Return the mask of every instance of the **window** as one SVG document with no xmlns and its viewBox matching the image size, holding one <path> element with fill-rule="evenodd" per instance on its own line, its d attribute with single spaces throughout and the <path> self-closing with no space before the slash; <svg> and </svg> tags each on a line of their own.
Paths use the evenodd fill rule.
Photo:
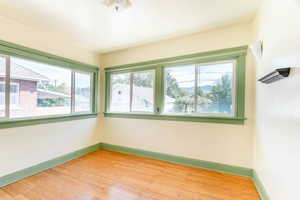
<svg viewBox="0 0 300 200">
<path fill-rule="evenodd" d="M 10 90 L 11 97 L 10 98 L 10 105 L 13 106 L 17 106 L 19 103 L 19 84 L 17 83 L 11 83 Z M 4 109 L 5 103 L 5 82 L 0 82 L 0 109 Z"/>
<path fill-rule="evenodd" d="M 46 116 L 67 115 L 73 113 L 91 113 L 92 109 L 91 105 L 92 93 L 92 73 L 75 71 L 70 69 L 51 65 L 30 60 L 14 57 L 10 57 L 9 61 L 10 65 L 10 101 L 9 118 L 22 118 L 42 116 Z M 5 85 L 3 81 L 0 84 L 0 90 L 2 99 L 4 99 L 5 89 Z M 74 76 L 74 92 L 72 92 L 72 76 Z M 74 96 L 74 108 L 72 111 L 72 96 Z M 1 101 L 4 108 L 4 100 Z"/>
<path fill-rule="evenodd" d="M 75 72 L 75 112 L 90 112 L 92 108 L 91 107 L 91 99 L 92 90 L 91 92 L 92 86 L 91 87 L 92 78 L 90 73 Z"/>
<path fill-rule="evenodd" d="M 5 103 L 5 83 L 4 82 L 0 82 L 0 104 L 3 110 Z"/>
<path fill-rule="evenodd" d="M 19 83 L 15 83 L 11 82 L 10 87 L 10 106 L 13 106 L 11 107 L 15 106 L 15 107 L 19 105 L 20 92 L 19 87 Z"/>
<path fill-rule="evenodd" d="M 197 104 L 195 112 L 200 113 L 215 115 L 228 116 L 234 116 L 235 102 L 235 96 L 234 91 L 235 83 L 234 79 L 235 75 L 235 61 L 228 61 L 230 62 L 225 62 L 207 65 L 199 66 L 197 70 L 197 89 L 198 87 L 196 99 Z"/>
<path fill-rule="evenodd" d="M 164 113 L 181 113 L 186 114 L 195 112 L 195 66 L 191 65 L 189 66 L 185 66 L 166 68 L 165 71 L 164 83 L 165 87 L 164 98 Z"/>
<path fill-rule="evenodd" d="M 97 109 L 97 83 L 98 69 L 94 67 L 66 59 L 16 45 L 5 42 L 5 46 L 0 42 L 0 53 L 8 54 L 0 57 L 0 127 L 8 127 L 12 124 L 18 126 L 18 124 L 32 124 L 42 122 L 57 121 L 61 120 L 76 119 L 95 116 Z M 11 44 L 11 50 L 6 48 Z"/>
<path fill-rule="evenodd" d="M 127 73 L 122 73 L 112 74 L 110 81 L 111 86 L 110 97 L 110 112 L 121 112 L 144 113 L 154 113 L 154 82 L 155 70 L 150 70 L 148 71 L 142 71 Z"/>
<path fill-rule="evenodd" d="M 227 62 L 205 64 L 199 64 L 184 66 L 165 68 L 165 75 L 164 79 L 165 85 L 164 108 L 164 112 L 170 114 L 178 114 L 182 113 L 187 114 L 214 116 L 233 116 L 234 112 L 234 96 L 233 91 L 234 81 L 234 71 L 235 61 L 229 61 Z"/>
<path fill-rule="evenodd" d="M 144 71 L 140 72 L 132 73 L 132 112 L 154 112 L 154 73 L 156 73 L 152 70 L 153 71 Z"/>
<path fill-rule="evenodd" d="M 40 116 L 70 114 L 71 110 L 71 70 L 29 60 L 11 57 L 10 61 L 10 80 L 11 84 L 10 93 L 10 118 L 22 118 Z"/>
<path fill-rule="evenodd" d="M 245 62 L 247 47 L 236 47 L 238 48 L 226 49 L 216 51 L 164 59 L 129 65 L 106 69 L 106 77 L 107 81 L 106 90 L 106 117 L 118 117 L 139 118 L 165 120 L 174 120 L 204 122 L 213 122 L 243 124 L 245 119 L 244 114 Z"/>
<path fill-rule="evenodd" d="M 5 117 L 5 88 L 6 72 L 6 58 L 1 56 L 0 57 L 0 118 L 3 117 Z"/>
<path fill-rule="evenodd" d="M 129 112 L 130 110 L 130 73 L 125 73 L 123 74 L 116 74 L 111 76 L 111 104 L 110 111 L 113 112 Z"/>
</svg>

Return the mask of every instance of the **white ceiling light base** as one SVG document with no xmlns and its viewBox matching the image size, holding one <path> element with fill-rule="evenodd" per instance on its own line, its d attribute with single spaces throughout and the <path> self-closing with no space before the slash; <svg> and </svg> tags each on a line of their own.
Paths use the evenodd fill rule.
<svg viewBox="0 0 300 200">
<path fill-rule="evenodd" d="M 131 5 L 131 4 L 130 0 L 103 0 L 102 3 L 107 6 L 110 7 L 112 7 L 115 12 L 120 12 L 130 7 Z"/>
</svg>

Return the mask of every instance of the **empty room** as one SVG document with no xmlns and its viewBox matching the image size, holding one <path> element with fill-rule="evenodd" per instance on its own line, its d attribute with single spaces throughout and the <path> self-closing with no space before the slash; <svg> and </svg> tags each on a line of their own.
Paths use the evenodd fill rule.
<svg viewBox="0 0 300 200">
<path fill-rule="evenodd" d="M 81 0 L 0 0 L 0 200 L 300 200 L 299 184 L 300 176 L 300 55 L 300 0 Z"/>
</svg>

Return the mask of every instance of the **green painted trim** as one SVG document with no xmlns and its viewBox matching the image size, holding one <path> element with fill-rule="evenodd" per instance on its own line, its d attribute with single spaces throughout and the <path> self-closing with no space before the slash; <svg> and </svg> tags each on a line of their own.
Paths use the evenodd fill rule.
<svg viewBox="0 0 300 200">
<path fill-rule="evenodd" d="M 188 65 L 196 64 L 200 64 L 211 63 L 221 61 L 234 60 L 241 56 L 245 56 L 245 54 L 240 52 L 236 53 L 234 53 L 223 55 L 217 55 L 217 54 L 213 56 L 200 58 L 191 59 L 186 61 L 187 60 L 174 62 L 173 63 L 169 63 L 162 65 L 165 67 L 174 67 Z"/>
<path fill-rule="evenodd" d="M 98 71 L 94 73 L 93 74 L 93 81 L 92 88 L 93 86 L 92 102 L 92 112 L 94 113 L 98 113 L 99 111 L 99 104 L 98 106 L 99 102 L 99 77 L 100 73 Z"/>
<path fill-rule="evenodd" d="M 236 82 L 236 116 L 239 118 L 244 118 L 245 112 L 245 96 L 246 78 L 246 60 L 245 56 L 240 56 L 237 58 L 237 62 L 236 77 L 237 77 Z"/>
<path fill-rule="evenodd" d="M 137 72 L 150 70 L 157 69 L 155 68 L 159 65 L 152 65 L 150 66 L 142 66 L 138 68 L 128 68 L 122 69 L 111 71 L 106 71 L 107 73 L 112 74 L 126 73 Z"/>
<path fill-rule="evenodd" d="M 134 155 L 161 160 L 179 164 L 195 167 L 199 168 L 203 168 L 220 172 L 224 173 L 237 175 L 247 177 L 252 177 L 253 171 L 252 169 L 234 166 L 228 165 L 212 162 L 182 157 L 171 155 L 154 152 L 148 151 L 132 148 L 114 145 L 111 144 L 101 143 L 101 149 L 103 149 L 115 151 Z"/>
<path fill-rule="evenodd" d="M 164 93 L 163 84 L 164 80 L 163 76 L 164 77 L 163 67 L 162 66 L 158 66 L 157 68 L 156 66 L 155 86 L 155 100 L 154 104 L 155 116 L 158 115 L 160 115 L 162 112 L 164 103 L 163 100 L 164 96 L 162 95 L 160 95 Z"/>
<path fill-rule="evenodd" d="M 105 72 L 105 112 L 109 112 L 110 104 L 110 94 L 111 96 L 110 92 L 111 90 L 110 87 L 110 74 L 109 72 Z"/>
<path fill-rule="evenodd" d="M 114 66 L 105 68 L 106 71 L 125 70 L 123 69 L 130 68 L 139 67 L 149 65 L 161 64 L 169 62 L 179 61 L 182 60 L 198 58 L 212 56 L 216 55 L 225 54 L 236 52 L 239 52 L 243 54 L 244 55 L 248 54 L 247 53 L 248 46 L 246 44 L 245 46 L 241 46 L 232 48 L 221 49 L 217 50 L 204 52 L 191 54 L 187 55 L 159 59 L 142 62 L 130 64 Z"/>
<path fill-rule="evenodd" d="M 100 69 L 96 66 L 86 64 L 66 58 L 51 54 L 41 51 L 26 47 L 6 41 L 0 40 L 0 54 L 3 54 L 13 56 L 34 60 L 38 62 L 43 62 L 48 64 L 57 65 L 63 67 L 79 70 L 92 72 L 96 72 Z"/>
<path fill-rule="evenodd" d="M 92 113 L 94 114 L 78 114 L 70 115 L 58 116 L 48 117 L 42 118 L 44 117 L 32 119 L 13 119 L 0 121 L 0 129 L 10 128 L 14 128 L 19 127 L 36 125 L 41 124 L 54 123 L 68 121 L 75 120 L 79 120 L 91 118 L 95 118 L 99 115 L 96 113 Z"/>
<path fill-rule="evenodd" d="M 101 144 L 97 144 L 92 146 L 88 147 L 82 149 L 65 155 L 45 162 L 36 165 L 16 172 L 6 175 L 7 176 L 0 177 L 0 187 L 7 185 L 20 180 L 38 173 L 48 169 L 64 163 L 82 156 L 89 153 L 99 150 Z"/>
<path fill-rule="evenodd" d="M 163 120 L 180 121 L 199 122 L 221 123 L 230 124 L 244 124 L 244 122 L 245 118 L 237 118 L 217 117 L 209 117 L 180 115 L 173 115 L 153 114 L 147 114 L 121 113 L 104 113 L 105 118 L 106 117 L 117 118 L 125 118 L 140 119 L 159 120 Z"/>
<path fill-rule="evenodd" d="M 262 200 L 270 200 L 270 198 L 265 189 L 265 188 L 259 178 L 256 172 L 254 170 L 253 173 L 253 180 L 256 188 L 258 192 L 261 199 Z"/>
<path fill-rule="evenodd" d="M 238 124 L 244 124 L 245 116 L 245 86 L 246 60 L 247 46 L 242 46 L 240 47 L 232 48 L 193 54 L 189 55 L 170 58 L 161 59 L 139 63 L 132 64 L 109 68 L 106 68 L 105 77 L 106 80 L 105 85 L 105 111 L 104 116 L 108 117 L 127 118 L 144 119 L 169 120 L 203 122 Z M 227 61 L 230 60 L 236 60 L 236 89 L 235 87 L 236 100 L 235 98 L 236 106 L 234 117 L 221 117 L 199 116 L 177 115 L 165 115 L 162 113 L 164 104 L 164 72 L 166 67 L 174 67 L 181 65 L 195 64 Z M 155 112 L 152 114 L 121 113 L 111 113 L 109 109 L 110 107 L 110 80 L 111 74 L 128 73 L 139 71 L 147 70 L 150 69 L 156 69 L 155 86 L 155 102 L 154 100 Z"/>
</svg>

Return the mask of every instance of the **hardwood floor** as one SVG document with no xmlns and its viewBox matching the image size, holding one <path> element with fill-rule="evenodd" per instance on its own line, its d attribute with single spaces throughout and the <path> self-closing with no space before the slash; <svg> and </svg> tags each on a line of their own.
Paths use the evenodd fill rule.
<svg viewBox="0 0 300 200">
<path fill-rule="evenodd" d="M 4 187 L 0 188 L 0 200 L 260 200 L 251 179 L 237 176 L 224 174 L 208 170 L 190 167 L 157 160 L 144 158 L 120 153 L 103 150 L 95 152 L 25 179 Z"/>
</svg>

